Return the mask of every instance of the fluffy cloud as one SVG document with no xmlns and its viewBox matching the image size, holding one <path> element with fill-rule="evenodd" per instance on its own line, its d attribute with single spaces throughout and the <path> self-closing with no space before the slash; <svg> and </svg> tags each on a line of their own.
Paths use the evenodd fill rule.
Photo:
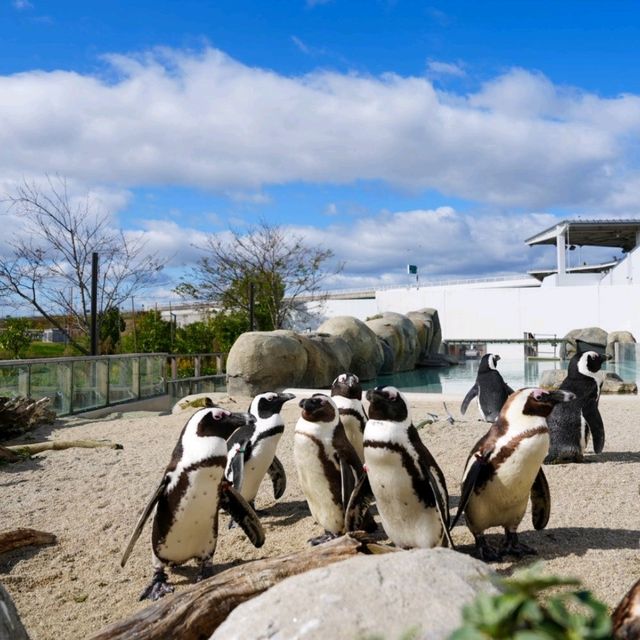
<svg viewBox="0 0 640 640">
<path fill-rule="evenodd" d="M 516 69 L 485 84 L 476 94 L 459 95 L 437 91 L 428 79 L 387 74 L 377 77 L 320 71 L 295 78 L 244 65 L 213 48 L 196 54 L 161 49 L 138 56 L 110 55 L 104 78 L 63 71 L 23 73 L 1 77 L 0 179 L 56 172 L 81 181 L 115 185 L 125 190 L 137 185 L 179 185 L 228 192 L 259 193 L 264 186 L 294 182 L 349 184 L 356 180 L 377 180 L 411 190 L 431 189 L 488 204 L 536 209 L 559 205 L 632 207 L 639 179 L 637 136 L 640 130 L 640 98 L 629 94 L 609 99 L 554 85 L 545 77 Z"/>
</svg>

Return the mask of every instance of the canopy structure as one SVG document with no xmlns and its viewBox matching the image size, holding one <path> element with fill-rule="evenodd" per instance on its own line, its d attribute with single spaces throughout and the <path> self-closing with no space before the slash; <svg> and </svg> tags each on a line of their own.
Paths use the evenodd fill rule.
<svg viewBox="0 0 640 640">
<path fill-rule="evenodd" d="M 567 270 L 565 253 L 567 248 L 590 246 L 619 248 L 626 253 L 630 252 L 640 244 L 640 219 L 617 220 L 565 220 L 525 240 L 526 244 L 530 246 L 547 244 L 556 245 L 557 265 L 556 270 L 541 271 L 531 274 L 539 278 L 554 272 L 561 276 L 569 272 L 575 272 L 575 269 Z M 579 269 L 583 272 L 597 272 L 606 271 L 616 264 L 610 262 Z"/>
</svg>

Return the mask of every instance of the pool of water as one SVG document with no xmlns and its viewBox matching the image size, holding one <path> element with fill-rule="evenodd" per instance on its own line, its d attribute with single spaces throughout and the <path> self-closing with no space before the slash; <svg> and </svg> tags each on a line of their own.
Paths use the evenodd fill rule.
<svg viewBox="0 0 640 640">
<path fill-rule="evenodd" d="M 363 383 L 363 388 L 372 388 L 379 385 L 391 385 L 408 392 L 439 393 L 458 395 L 464 395 L 474 383 L 480 360 L 467 360 L 456 366 L 437 368 L 421 368 L 410 371 L 377 377 L 376 379 Z M 528 361 L 522 358 L 502 358 L 498 364 L 498 369 L 506 383 L 510 385 L 514 390 L 523 387 L 538 386 L 542 372 L 551 369 L 566 369 L 569 361 Z M 636 361 L 605 363 L 603 370 L 615 372 L 624 380 L 638 383 Z"/>
</svg>

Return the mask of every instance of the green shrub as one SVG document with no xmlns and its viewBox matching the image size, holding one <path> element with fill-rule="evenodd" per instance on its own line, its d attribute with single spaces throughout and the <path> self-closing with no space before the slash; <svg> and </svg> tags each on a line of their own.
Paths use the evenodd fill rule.
<svg viewBox="0 0 640 640">
<path fill-rule="evenodd" d="M 589 591 L 579 588 L 580 582 L 574 579 L 542 575 L 540 563 L 506 578 L 496 578 L 495 583 L 503 592 L 499 595 L 479 594 L 473 602 L 463 608 L 463 626 L 453 633 L 448 640 L 484 640 L 489 638 L 523 640 L 608 640 L 612 638 L 612 624 L 606 605 L 595 598 Z M 552 595 L 546 592 L 553 588 Z"/>
</svg>

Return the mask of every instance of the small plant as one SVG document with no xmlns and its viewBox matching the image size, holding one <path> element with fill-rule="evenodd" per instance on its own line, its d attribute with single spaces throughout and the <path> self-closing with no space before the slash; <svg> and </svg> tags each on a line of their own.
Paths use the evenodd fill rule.
<svg viewBox="0 0 640 640">
<path fill-rule="evenodd" d="M 463 609 L 464 624 L 450 636 L 449 640 L 484 640 L 489 638 L 523 640 L 563 640 L 612 639 L 612 625 L 607 606 L 592 595 L 590 591 L 579 588 L 581 583 L 575 579 L 542 575 L 540 563 L 506 578 L 496 578 L 494 582 L 503 592 L 499 595 L 479 594 L 475 600 Z M 543 593 L 552 588 L 556 589 L 553 594 Z"/>
</svg>

